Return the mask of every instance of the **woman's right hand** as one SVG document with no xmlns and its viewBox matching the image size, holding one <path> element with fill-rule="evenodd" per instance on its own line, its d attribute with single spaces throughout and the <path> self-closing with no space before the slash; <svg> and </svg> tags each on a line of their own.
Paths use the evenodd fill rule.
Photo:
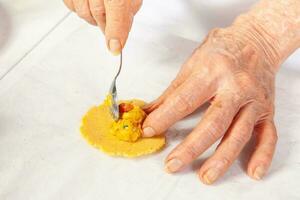
<svg viewBox="0 0 300 200">
<path fill-rule="evenodd" d="M 77 15 L 87 21 L 88 23 L 99 26 L 105 35 L 108 49 L 115 55 L 118 55 L 121 51 L 125 44 L 133 21 L 134 16 L 140 8 L 142 4 L 142 0 L 64 0 L 64 2 L 69 9 L 77 13 Z"/>
</svg>

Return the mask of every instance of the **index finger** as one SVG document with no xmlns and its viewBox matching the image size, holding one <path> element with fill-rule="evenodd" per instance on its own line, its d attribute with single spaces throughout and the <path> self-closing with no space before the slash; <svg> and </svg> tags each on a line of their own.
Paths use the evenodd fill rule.
<svg viewBox="0 0 300 200">
<path fill-rule="evenodd" d="M 118 55 L 121 51 L 125 44 L 130 30 L 133 18 L 133 14 L 130 9 L 130 1 L 126 0 L 104 0 L 104 2 L 106 13 L 106 22 L 105 33 L 107 44 L 109 49 L 113 54 Z"/>
<path fill-rule="evenodd" d="M 166 130 L 172 125 L 179 120 L 191 113 L 204 103 L 209 100 L 213 96 L 216 89 L 216 85 L 214 82 L 213 84 L 214 76 L 203 78 L 207 75 L 204 73 L 200 73 L 196 75 L 192 75 L 170 95 L 164 101 L 159 107 L 148 115 L 143 124 L 143 135 L 146 137 L 151 137 L 162 133 Z"/>
</svg>

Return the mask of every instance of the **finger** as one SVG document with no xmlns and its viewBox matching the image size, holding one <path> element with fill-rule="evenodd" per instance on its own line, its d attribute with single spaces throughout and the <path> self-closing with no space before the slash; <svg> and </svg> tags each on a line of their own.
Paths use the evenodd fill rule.
<svg viewBox="0 0 300 200">
<path fill-rule="evenodd" d="M 192 75 L 169 96 L 165 99 L 163 103 L 155 110 L 148 115 L 143 124 L 143 135 L 146 137 L 151 137 L 162 133 L 169 128 L 173 124 L 187 115 L 191 113 L 213 96 L 216 89 L 216 85 L 213 80 L 213 77 L 204 77 L 204 74 L 199 73 L 196 75 Z"/>
<path fill-rule="evenodd" d="M 69 9 L 74 12 L 75 12 L 74 3 L 73 5 L 73 0 L 64 0 L 64 2 L 68 9 Z"/>
<path fill-rule="evenodd" d="M 240 110 L 239 114 L 235 118 L 235 119 L 213 155 L 202 165 L 199 171 L 199 177 L 203 183 L 207 184 L 211 184 L 214 182 L 224 174 L 236 159 L 246 144 L 251 138 L 256 118 L 256 114 L 252 106 L 249 105 Z"/>
<path fill-rule="evenodd" d="M 248 165 L 248 175 L 253 178 L 257 180 L 260 180 L 266 173 L 271 164 L 275 149 L 277 141 L 277 135 L 275 126 L 273 121 L 265 121 L 256 127 L 255 126 L 256 145 L 255 149 L 250 158 Z"/>
<path fill-rule="evenodd" d="M 196 66 L 198 61 L 198 57 L 195 51 L 194 51 L 193 55 L 183 64 L 179 72 L 175 78 L 171 83 L 169 87 L 163 92 L 163 94 L 151 103 L 147 105 L 143 108 L 147 114 L 151 112 L 160 106 L 168 96 L 169 96 L 186 80 L 190 75 L 194 66 Z"/>
<path fill-rule="evenodd" d="M 203 118 L 194 130 L 188 135 L 186 139 L 173 150 L 169 155 L 166 160 L 166 170 L 169 172 L 175 172 L 180 170 L 189 164 L 208 148 L 224 135 L 227 130 L 232 122 L 233 119 L 239 109 L 239 105 L 241 105 L 241 100 L 235 100 L 231 95 L 227 96 L 222 96 L 216 97 L 216 99 L 208 109 L 205 114 Z"/>
<path fill-rule="evenodd" d="M 101 29 L 104 33 L 105 29 L 105 23 L 106 17 L 104 4 L 103 0 L 89 0 L 89 4 L 91 13 L 97 24 Z"/>
<path fill-rule="evenodd" d="M 93 17 L 92 16 L 91 11 L 90 13 L 89 1 L 87 0 L 77 0 L 73 1 L 74 6 L 75 10 L 75 11 L 79 17 L 83 19 L 89 23 L 93 25 L 97 25 L 97 24 Z"/>
<path fill-rule="evenodd" d="M 126 0 L 104 0 L 104 2 L 106 13 L 106 25 L 105 32 L 108 48 L 114 55 L 118 55 L 121 51 L 125 44 L 128 36 L 129 30 L 130 30 L 133 18 L 133 14 L 131 11 L 130 6 L 130 1 Z"/>
</svg>

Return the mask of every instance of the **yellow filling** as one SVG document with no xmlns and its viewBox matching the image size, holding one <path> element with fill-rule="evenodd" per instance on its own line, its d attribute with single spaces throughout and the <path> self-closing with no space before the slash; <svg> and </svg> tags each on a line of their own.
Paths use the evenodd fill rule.
<svg viewBox="0 0 300 200">
<path fill-rule="evenodd" d="M 136 141 L 140 138 L 142 134 L 142 130 L 141 126 L 143 121 L 146 116 L 145 112 L 138 106 L 134 105 L 132 105 L 133 109 L 127 112 L 121 113 L 120 119 L 116 122 L 114 122 L 112 126 L 110 132 L 114 135 L 120 140 L 131 142 L 135 142 Z"/>
</svg>

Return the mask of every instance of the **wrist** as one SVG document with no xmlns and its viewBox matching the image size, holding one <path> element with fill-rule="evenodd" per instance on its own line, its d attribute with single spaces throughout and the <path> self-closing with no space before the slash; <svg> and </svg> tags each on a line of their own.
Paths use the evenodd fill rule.
<svg viewBox="0 0 300 200">
<path fill-rule="evenodd" d="M 233 25 L 228 28 L 237 44 L 239 49 L 249 48 L 249 47 L 253 49 L 260 57 L 271 69 L 273 71 L 277 71 L 279 67 L 282 62 L 283 57 L 279 47 L 279 43 L 277 38 L 273 37 L 266 32 L 262 26 L 261 26 L 252 19 L 251 20 L 245 19 L 249 16 L 242 16 L 244 17 L 239 17 L 239 21 L 236 21 Z"/>
<path fill-rule="evenodd" d="M 265 62 L 272 66 L 273 70 L 277 71 L 281 63 L 295 50 L 300 47 L 300 1 L 296 0 L 285 0 L 285 4 L 282 0 L 275 1 L 269 0 L 263 0 L 252 8 L 249 12 L 238 17 L 235 21 L 227 30 L 230 31 L 234 39 L 238 43 L 239 49 L 249 45 L 256 50 L 259 54 L 263 55 Z"/>
</svg>

